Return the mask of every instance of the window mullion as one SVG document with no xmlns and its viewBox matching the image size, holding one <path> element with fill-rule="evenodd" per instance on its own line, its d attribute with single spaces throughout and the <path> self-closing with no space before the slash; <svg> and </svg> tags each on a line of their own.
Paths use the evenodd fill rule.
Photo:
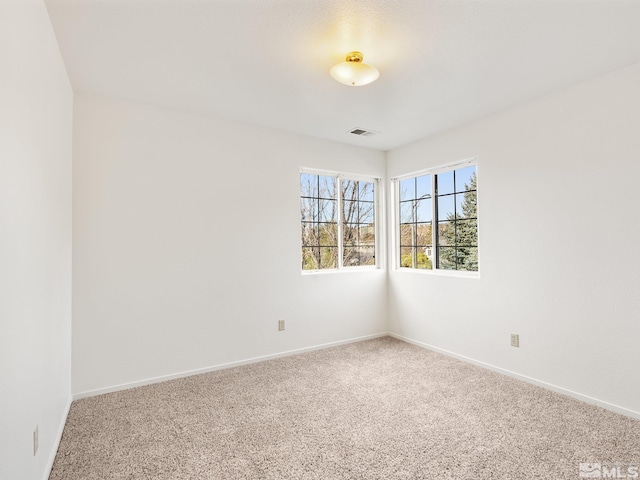
<svg viewBox="0 0 640 480">
<path fill-rule="evenodd" d="M 402 268 L 402 264 L 401 243 L 402 245 L 401 237 L 402 239 L 400 226 L 402 221 L 401 215 L 400 192 L 400 180 L 396 179 L 394 183 L 394 204 L 396 207 L 395 212 L 395 216 L 394 220 L 398 227 L 395 232 L 395 237 L 396 241 L 394 247 L 396 254 L 396 268 Z"/>
<path fill-rule="evenodd" d="M 337 178 L 337 192 L 338 214 L 338 223 L 337 227 L 338 237 L 338 269 L 343 269 L 343 238 L 344 232 L 343 232 L 344 210 L 343 212 L 344 205 L 342 195 L 342 179 L 339 175 Z"/>
<path fill-rule="evenodd" d="M 381 209 L 379 203 L 379 195 L 378 197 L 380 183 L 380 179 L 377 179 L 373 182 L 374 186 L 373 198 L 374 200 L 374 236 L 375 234 L 374 243 L 374 267 L 379 267 L 380 266 L 379 262 L 380 260 L 378 252 L 381 251 L 379 242 L 381 236 L 380 232 L 381 224 L 379 216 Z"/>
<path fill-rule="evenodd" d="M 431 179 L 432 183 L 431 191 L 432 193 L 432 246 L 433 256 L 432 269 L 439 269 L 440 264 L 439 259 L 439 254 L 438 233 L 439 229 L 438 206 L 437 174 L 433 174 Z"/>
<path fill-rule="evenodd" d="M 456 171 L 454 168 L 453 172 L 454 186 L 453 192 L 454 191 L 453 195 L 454 203 L 453 201 L 454 211 L 454 221 L 453 225 L 454 229 L 454 250 L 453 248 L 454 255 L 453 257 L 455 261 L 455 270 L 459 269 L 458 268 L 458 244 L 459 246 L 458 237 L 458 223 L 457 200 L 457 193 L 458 189 L 456 179 Z"/>
<path fill-rule="evenodd" d="M 412 239 L 411 243 L 412 245 L 411 252 L 412 264 L 412 268 L 415 269 L 418 267 L 417 257 L 418 251 L 417 245 L 418 241 L 417 208 L 417 176 L 414 180 L 412 204 L 412 216 L 411 220 L 412 234 Z"/>
</svg>

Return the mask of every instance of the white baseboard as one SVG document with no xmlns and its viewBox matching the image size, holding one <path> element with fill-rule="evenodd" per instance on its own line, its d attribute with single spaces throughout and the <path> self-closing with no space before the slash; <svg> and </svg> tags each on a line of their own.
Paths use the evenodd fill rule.
<svg viewBox="0 0 640 480">
<path fill-rule="evenodd" d="M 519 380 L 577 399 L 586 403 L 592 404 L 623 415 L 633 418 L 640 419 L 640 412 L 635 411 L 588 396 L 542 381 L 483 362 L 415 340 L 390 332 L 388 335 L 399 340 L 433 351 L 482 367 L 495 372 L 500 373 Z"/>
<path fill-rule="evenodd" d="M 48 480 L 50 476 L 52 469 L 56 456 L 62 437 L 72 402 L 72 396 L 69 396 L 68 400 L 66 404 L 64 412 L 60 422 L 55 440 L 51 451 L 49 455 L 49 459 L 45 468 L 45 472 L 43 480 Z"/>
<path fill-rule="evenodd" d="M 137 381 L 73 394 L 73 400 L 124 390 L 137 387 L 166 381 L 210 372 L 274 359 L 341 345 L 363 341 L 381 337 L 388 336 L 389 332 L 384 332 L 375 334 L 364 336 L 297 349 L 278 353 L 241 360 L 183 372 L 141 380 Z"/>
</svg>

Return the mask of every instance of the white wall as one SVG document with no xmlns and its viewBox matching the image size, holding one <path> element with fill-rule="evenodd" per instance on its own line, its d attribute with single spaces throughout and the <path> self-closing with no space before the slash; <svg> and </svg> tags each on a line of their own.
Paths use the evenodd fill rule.
<svg viewBox="0 0 640 480">
<path fill-rule="evenodd" d="M 384 176 L 385 165 L 383 153 L 221 120 L 77 94 L 74 105 L 73 392 L 79 394 L 272 354 L 386 332 L 387 328 L 386 271 L 301 276 L 300 266 L 299 170 L 301 166 Z M 277 319 L 286 320 L 286 331 L 277 332 Z"/>
<path fill-rule="evenodd" d="M 0 1 L 0 417 L 0 478 L 26 480 L 47 478 L 71 398 L 71 171 L 72 93 L 45 7 L 41 1 Z M 37 424 L 39 428 L 39 451 L 33 456 L 32 433 Z"/>
<path fill-rule="evenodd" d="M 640 341 L 639 248 L 640 168 L 640 65 L 635 65 L 437 136 L 388 152 L 388 177 L 477 156 L 478 161 L 480 232 L 480 279 L 456 278 L 392 270 L 389 278 L 390 330 L 395 334 L 604 402 L 630 414 L 640 415 L 640 362 L 636 359 Z M 520 333 L 520 349 L 510 347 L 510 333 Z"/>
</svg>

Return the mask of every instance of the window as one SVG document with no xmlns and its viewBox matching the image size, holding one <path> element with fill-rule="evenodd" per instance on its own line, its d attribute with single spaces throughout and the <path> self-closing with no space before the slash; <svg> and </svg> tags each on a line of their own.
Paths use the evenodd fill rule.
<svg viewBox="0 0 640 480">
<path fill-rule="evenodd" d="M 300 176 L 301 198 L 302 270 L 323 270 L 376 265 L 376 196 L 377 179 L 360 179 L 344 178 L 339 175 L 321 174 L 302 172 Z"/>
<path fill-rule="evenodd" d="M 419 175 L 396 180 L 398 196 L 399 234 L 399 268 L 431 269 L 467 271 L 478 271 L 478 242 L 477 185 L 476 166 L 468 163 L 463 166 L 429 172 Z"/>
</svg>

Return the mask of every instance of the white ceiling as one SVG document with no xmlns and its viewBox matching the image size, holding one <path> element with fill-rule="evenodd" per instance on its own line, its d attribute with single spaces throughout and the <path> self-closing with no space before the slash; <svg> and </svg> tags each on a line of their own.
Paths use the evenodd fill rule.
<svg viewBox="0 0 640 480">
<path fill-rule="evenodd" d="M 45 0 L 74 90 L 164 106 L 210 113 L 237 120 L 382 150 L 387 150 L 483 116 L 534 97 L 640 61 L 640 0 L 184 0 Z M 382 74 L 377 82 L 363 87 L 347 87 L 330 78 L 328 70 L 351 50 L 363 51 L 365 62 L 375 65 Z M 353 126 L 376 131 L 380 134 L 364 138 L 347 133 Z"/>
</svg>

